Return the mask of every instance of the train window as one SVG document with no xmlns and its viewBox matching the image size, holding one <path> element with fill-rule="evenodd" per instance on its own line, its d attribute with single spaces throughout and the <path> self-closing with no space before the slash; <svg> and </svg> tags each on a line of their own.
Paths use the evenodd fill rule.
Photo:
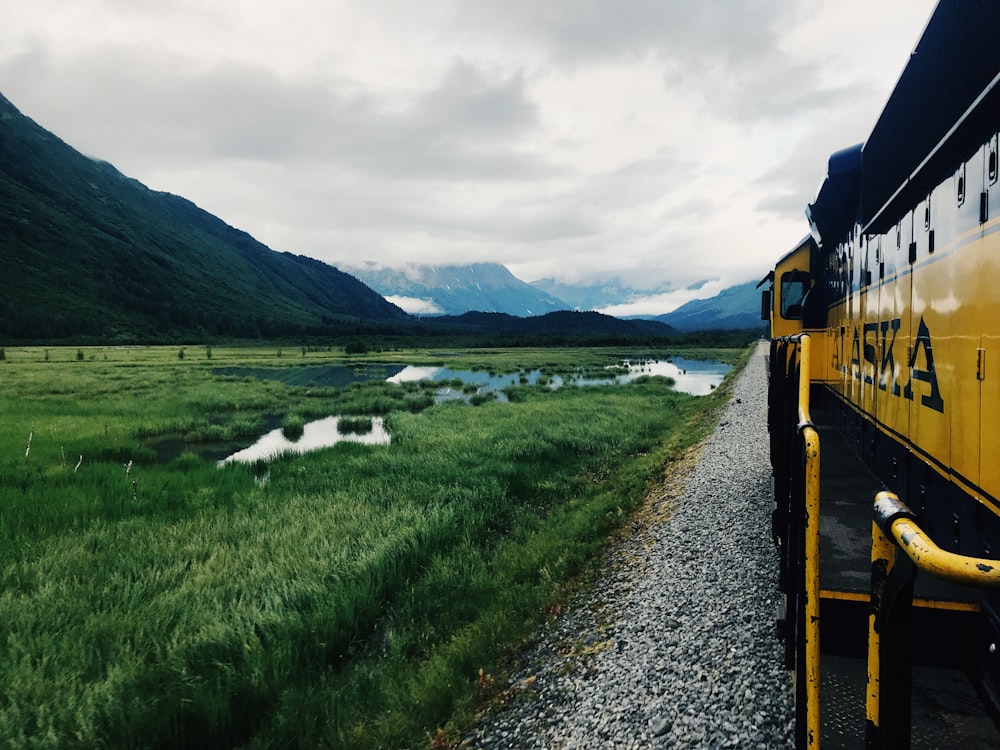
<svg viewBox="0 0 1000 750">
<path fill-rule="evenodd" d="M 956 197 L 958 206 L 962 206 L 965 202 L 966 188 L 966 166 L 964 162 L 959 168 L 956 174 Z"/>
<path fill-rule="evenodd" d="M 901 224 L 897 222 L 896 229 L 896 248 L 898 251 L 901 247 Z"/>
<path fill-rule="evenodd" d="M 803 306 L 806 295 L 810 288 L 810 280 L 808 272 L 797 270 L 782 273 L 780 285 L 781 297 L 781 317 L 788 319 L 801 319 L 803 315 Z"/>
<path fill-rule="evenodd" d="M 994 134 L 990 141 L 988 163 L 988 179 L 990 184 L 996 184 L 998 177 L 998 149 L 998 135 Z"/>
<path fill-rule="evenodd" d="M 925 230 L 929 230 L 931 222 L 931 216 L 930 197 L 929 195 L 925 203 L 924 218 L 924 226 Z"/>
</svg>

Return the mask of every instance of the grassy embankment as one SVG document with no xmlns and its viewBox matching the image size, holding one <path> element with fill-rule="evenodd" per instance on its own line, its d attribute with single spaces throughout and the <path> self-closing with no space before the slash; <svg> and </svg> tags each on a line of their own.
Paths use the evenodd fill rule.
<svg viewBox="0 0 1000 750">
<path fill-rule="evenodd" d="M 285 386 L 275 382 L 212 376 L 216 364 L 293 365 L 345 361 L 341 354 L 240 349 L 170 348 L 8 349 L 0 366 L 0 746 L 12 748 L 119 747 L 428 747 L 435 732 L 442 747 L 484 698 L 478 670 L 499 675 L 505 658 L 567 593 L 672 457 L 710 430 L 725 389 L 700 399 L 676 393 L 659 378 L 616 388 L 515 388 L 508 403 L 431 405 L 429 388 L 378 383 L 341 389 Z M 343 445 L 274 462 L 263 486 L 245 466 L 220 468 L 190 452 L 162 466 L 146 443 L 157 436 L 185 437 L 197 449 L 201 440 L 256 435 L 267 417 L 293 422 L 334 413 L 387 415 L 391 446 Z M 447 352 L 448 364 L 508 371 L 543 365 L 554 372 L 613 363 L 619 354 L 608 349 Z M 415 351 L 366 356 L 365 361 L 432 363 L 446 354 Z M 715 352 L 735 361 L 739 352 Z"/>
</svg>

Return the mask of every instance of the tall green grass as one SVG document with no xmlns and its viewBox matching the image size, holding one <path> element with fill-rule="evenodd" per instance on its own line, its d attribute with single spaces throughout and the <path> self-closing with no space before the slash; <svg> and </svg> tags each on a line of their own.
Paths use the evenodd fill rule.
<svg viewBox="0 0 1000 750">
<path fill-rule="evenodd" d="M 11 354 L 1 363 L 4 428 L 0 452 L 0 746 L 13 748 L 188 747 L 421 748 L 444 726 L 446 739 L 473 714 L 480 669 L 499 676 L 506 658 L 590 565 L 672 455 L 706 434 L 725 389 L 699 399 L 675 393 L 660 379 L 605 389 L 512 388 L 510 403 L 489 402 L 473 408 L 458 402 L 410 411 L 405 402 L 423 391 L 407 387 L 387 411 L 391 446 L 345 445 L 272 463 L 267 483 L 257 483 L 250 467 L 219 468 L 189 452 L 167 465 L 158 465 L 139 436 L 183 432 L 207 417 L 223 424 L 293 406 L 300 411 L 358 397 L 349 392 L 314 395 L 258 382 L 221 382 L 204 369 L 185 369 L 196 355 L 190 347 L 183 361 L 172 350 L 157 361 L 125 369 L 93 359 L 24 363 Z M 32 449 L 25 458 L 25 442 L 33 427 Z"/>
</svg>

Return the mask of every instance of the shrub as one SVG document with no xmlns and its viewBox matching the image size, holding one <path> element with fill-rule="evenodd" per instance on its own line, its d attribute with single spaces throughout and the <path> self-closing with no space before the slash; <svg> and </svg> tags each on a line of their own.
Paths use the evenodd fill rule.
<svg viewBox="0 0 1000 750">
<path fill-rule="evenodd" d="M 368 348 L 365 343 L 358 341 L 351 341 L 345 347 L 345 354 L 364 354 L 368 352 Z"/>
<path fill-rule="evenodd" d="M 369 417 L 342 417 L 338 420 L 337 427 L 338 432 L 342 434 L 363 434 L 371 432 L 373 427 L 373 420 Z"/>
<path fill-rule="evenodd" d="M 301 415 L 295 414 L 288 414 L 282 425 L 282 432 L 285 437 L 293 442 L 299 439 L 303 435 L 304 431 L 305 420 Z"/>
</svg>

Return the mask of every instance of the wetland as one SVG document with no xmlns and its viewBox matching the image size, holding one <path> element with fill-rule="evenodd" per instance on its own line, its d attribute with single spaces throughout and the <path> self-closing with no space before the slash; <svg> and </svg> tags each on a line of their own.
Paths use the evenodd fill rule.
<svg viewBox="0 0 1000 750">
<path fill-rule="evenodd" d="M 177 747 L 446 747 L 481 705 L 499 697 L 505 662 L 541 621 L 557 610 L 665 469 L 713 428 L 730 379 L 750 350 L 639 352 L 609 348 L 406 350 L 351 356 L 332 348 L 292 355 L 272 347 L 191 347 L 7 347 L 0 368 L 0 617 L 2 633 L 0 743 L 4 747 Z M 680 392 L 670 377 L 651 369 L 631 375 L 629 362 L 678 361 L 716 360 L 731 369 L 703 396 Z M 224 460 L 276 431 L 293 445 L 313 443 L 313 422 L 325 422 L 343 438 L 327 448 L 268 452 L 267 482 L 258 482 L 257 461 Z M 345 383 L 325 379 L 328 367 L 379 375 Z M 294 383 L 225 368 L 294 371 Z M 484 394 L 481 375 L 516 379 Z M 609 381 L 598 387 L 566 387 L 573 377 Z M 409 368 L 423 368 L 426 378 L 397 378 Z M 172 441 L 176 450 L 160 455 L 157 442 Z M 443 387 L 464 397 L 439 399 Z"/>
</svg>

